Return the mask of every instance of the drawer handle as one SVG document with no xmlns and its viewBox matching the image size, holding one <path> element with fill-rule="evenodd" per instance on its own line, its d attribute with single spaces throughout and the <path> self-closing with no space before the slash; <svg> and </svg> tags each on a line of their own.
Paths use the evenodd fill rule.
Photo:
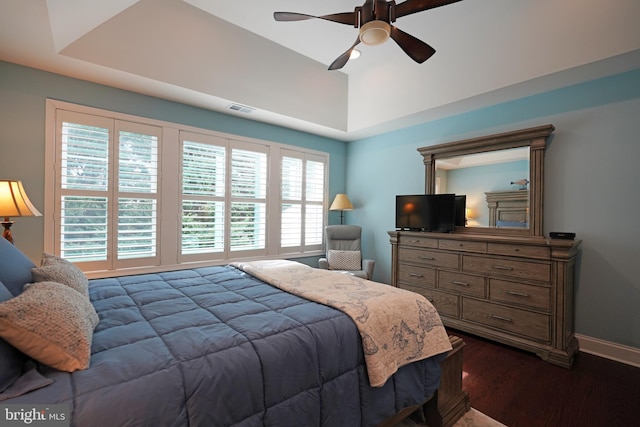
<svg viewBox="0 0 640 427">
<path fill-rule="evenodd" d="M 491 314 L 488 316 L 493 319 L 502 321 L 506 322 L 513 323 L 513 319 L 499 316 Z"/>
<path fill-rule="evenodd" d="M 415 273 L 410 273 L 408 274 L 410 277 L 417 278 L 424 278 L 424 275 Z"/>
<path fill-rule="evenodd" d="M 506 293 L 513 296 L 524 297 L 528 298 L 530 295 L 525 293 L 521 293 L 513 291 L 506 291 Z"/>
<path fill-rule="evenodd" d="M 436 259 L 434 257 L 424 256 L 419 256 L 419 259 L 424 260 L 428 260 L 432 261 Z"/>
<path fill-rule="evenodd" d="M 468 287 L 469 285 L 469 283 L 457 281 L 451 281 L 452 284 L 460 286 Z"/>
<path fill-rule="evenodd" d="M 511 271 L 514 269 L 511 267 L 499 266 L 494 265 L 492 268 L 498 270 Z"/>
</svg>

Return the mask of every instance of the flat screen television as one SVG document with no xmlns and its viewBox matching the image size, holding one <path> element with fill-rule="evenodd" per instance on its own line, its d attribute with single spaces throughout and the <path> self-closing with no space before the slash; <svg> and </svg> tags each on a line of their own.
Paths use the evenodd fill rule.
<svg viewBox="0 0 640 427">
<path fill-rule="evenodd" d="M 455 215 L 456 211 L 455 198 L 455 194 L 438 194 L 436 195 L 400 195 L 396 196 L 396 228 L 402 230 L 426 231 L 439 232 L 452 232 L 455 228 Z"/>
<path fill-rule="evenodd" d="M 455 195 L 455 226 L 459 226 L 463 227 L 466 226 L 466 195 Z"/>
</svg>

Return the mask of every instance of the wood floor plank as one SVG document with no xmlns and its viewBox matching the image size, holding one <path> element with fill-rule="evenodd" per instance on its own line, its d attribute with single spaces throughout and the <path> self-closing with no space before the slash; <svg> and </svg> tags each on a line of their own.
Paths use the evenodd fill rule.
<svg viewBox="0 0 640 427">
<path fill-rule="evenodd" d="M 634 427 L 640 425 L 640 369 L 617 362 L 584 353 L 578 355 L 571 369 L 562 368 L 545 362 L 535 355 L 455 330 L 448 333 L 461 337 L 465 342 L 463 366 L 463 388 L 469 393 L 471 406 L 509 427 Z"/>
</svg>

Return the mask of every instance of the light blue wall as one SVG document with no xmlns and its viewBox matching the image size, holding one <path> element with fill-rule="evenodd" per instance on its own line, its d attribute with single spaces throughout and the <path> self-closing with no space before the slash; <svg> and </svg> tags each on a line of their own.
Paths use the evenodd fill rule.
<svg viewBox="0 0 640 427">
<path fill-rule="evenodd" d="M 344 192 L 345 178 L 346 146 L 344 142 L 334 140 L 207 110 L 66 77 L 0 61 L 0 179 L 21 179 L 30 198 L 39 211 L 44 209 L 45 99 L 50 98 L 130 114 L 203 128 L 231 134 L 272 141 L 330 153 L 329 190 L 331 196 Z M 39 262 L 44 247 L 43 238 L 44 231 L 42 218 L 19 218 L 12 227 L 17 246 L 33 260 Z M 330 221 L 335 223 L 339 218 L 338 213 L 331 213 Z"/>
<path fill-rule="evenodd" d="M 378 281 L 389 282 L 391 269 L 390 248 L 387 232 L 394 227 L 394 195 L 419 193 L 424 190 L 424 168 L 418 147 L 552 123 L 556 128 L 547 149 L 545 161 L 544 228 L 546 236 L 551 231 L 572 231 L 583 241 L 578 268 L 578 283 L 575 296 L 577 333 L 609 341 L 640 348 L 640 282 L 637 263 L 640 258 L 640 233 L 636 218 L 640 208 L 640 69 L 629 72 L 470 112 L 375 137 L 348 143 L 347 192 L 357 208 L 346 216 L 349 223 L 362 225 L 365 256 L 377 259 L 374 277 Z"/>
</svg>

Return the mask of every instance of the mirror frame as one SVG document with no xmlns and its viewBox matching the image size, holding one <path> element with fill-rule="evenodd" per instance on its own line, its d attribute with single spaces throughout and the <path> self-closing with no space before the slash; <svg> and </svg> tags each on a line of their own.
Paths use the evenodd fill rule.
<svg viewBox="0 0 640 427">
<path fill-rule="evenodd" d="M 556 128 L 552 124 L 470 139 L 462 140 L 418 148 L 418 152 L 422 155 L 425 167 L 425 194 L 435 194 L 436 160 L 446 158 L 528 146 L 530 150 L 529 225 L 529 229 L 518 229 L 483 227 L 456 227 L 455 233 L 512 235 L 523 236 L 543 236 L 544 155 L 548 138 Z"/>
</svg>

